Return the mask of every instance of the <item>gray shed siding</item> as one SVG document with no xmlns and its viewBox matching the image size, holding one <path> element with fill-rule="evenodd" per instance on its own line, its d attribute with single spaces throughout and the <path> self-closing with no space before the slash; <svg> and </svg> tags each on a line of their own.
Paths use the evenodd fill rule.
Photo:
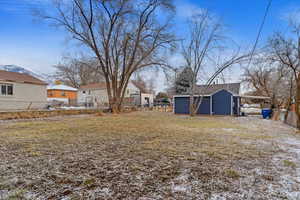
<svg viewBox="0 0 300 200">
<path fill-rule="evenodd" d="M 210 114 L 210 106 L 211 108 L 210 103 L 210 97 L 203 97 L 201 104 L 197 112 L 197 114 Z"/>
<path fill-rule="evenodd" d="M 189 97 L 175 97 L 174 100 L 175 106 L 174 110 L 175 114 L 189 114 L 189 106 L 190 104 Z"/>
<path fill-rule="evenodd" d="M 212 94 L 213 110 L 213 114 L 218 115 L 231 115 L 232 113 L 232 99 L 233 95 L 229 92 L 225 90 L 221 90 L 213 95 Z"/>
<path fill-rule="evenodd" d="M 175 102 L 175 106 L 174 110 L 175 114 L 189 114 L 190 98 L 191 97 L 175 97 L 174 102 Z M 210 97 L 204 97 L 200 106 L 197 112 L 197 114 L 210 114 Z M 197 100 L 198 98 L 198 97 L 194 99 Z"/>
<path fill-rule="evenodd" d="M 240 97 L 236 96 L 235 96 L 230 92 L 224 89 L 217 92 L 211 96 L 205 96 L 203 99 L 197 114 L 205 114 L 210 115 L 208 114 L 219 115 L 235 115 L 239 116 L 240 114 Z M 189 104 L 190 106 L 189 98 L 191 97 L 185 96 L 177 96 L 173 98 L 175 103 L 174 108 L 174 113 L 177 114 L 189 114 Z M 196 100 L 200 97 L 195 97 L 195 101 Z"/>
</svg>

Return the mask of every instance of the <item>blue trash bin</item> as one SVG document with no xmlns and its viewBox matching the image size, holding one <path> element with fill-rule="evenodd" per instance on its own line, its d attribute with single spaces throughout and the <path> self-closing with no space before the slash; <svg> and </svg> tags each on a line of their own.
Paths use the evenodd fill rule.
<svg viewBox="0 0 300 200">
<path fill-rule="evenodd" d="M 262 109 L 262 113 L 263 119 L 270 119 L 271 118 L 272 110 L 270 109 Z"/>
</svg>

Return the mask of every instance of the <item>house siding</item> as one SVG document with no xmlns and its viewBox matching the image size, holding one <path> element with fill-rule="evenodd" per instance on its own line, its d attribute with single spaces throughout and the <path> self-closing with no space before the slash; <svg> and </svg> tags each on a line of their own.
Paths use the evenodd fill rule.
<svg viewBox="0 0 300 200">
<path fill-rule="evenodd" d="M 106 89 L 98 88 L 100 89 L 94 88 L 90 89 L 86 88 L 80 88 L 78 91 L 78 103 L 81 104 L 87 104 L 92 103 L 94 107 L 99 106 L 107 106 L 109 102 L 108 94 Z M 130 98 L 132 95 L 133 94 L 139 94 L 139 89 L 136 87 L 131 83 L 129 83 L 126 90 L 124 97 L 126 98 Z"/>
<path fill-rule="evenodd" d="M 87 104 L 91 103 L 95 106 L 108 104 L 107 103 L 109 102 L 107 92 L 105 89 L 83 89 L 78 91 L 78 103 L 81 104 Z"/>
<path fill-rule="evenodd" d="M 66 98 L 70 100 L 74 100 L 77 99 L 77 91 L 73 91 L 61 90 L 56 90 L 48 89 L 47 92 L 48 98 Z M 62 95 L 63 92 L 66 95 Z"/>
<path fill-rule="evenodd" d="M 216 115 L 231 115 L 232 113 L 232 99 L 233 95 L 229 92 L 225 90 L 222 90 L 212 95 L 213 109 L 213 114 Z"/>
<path fill-rule="evenodd" d="M 3 82 L 1 81 L 0 83 L 5 83 L 12 84 L 13 86 L 13 94 L 12 96 L 8 96 L 0 95 L 0 110 L 22 110 L 30 108 L 31 109 L 42 109 L 46 107 L 47 103 L 47 92 L 46 85 L 40 85 L 23 83 L 7 82 Z"/>
</svg>

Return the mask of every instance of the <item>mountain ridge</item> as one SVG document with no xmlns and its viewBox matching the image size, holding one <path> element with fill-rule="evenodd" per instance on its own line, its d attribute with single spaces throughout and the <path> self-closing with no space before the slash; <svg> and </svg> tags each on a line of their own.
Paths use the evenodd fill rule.
<svg viewBox="0 0 300 200">
<path fill-rule="evenodd" d="M 13 72 L 21 73 L 23 74 L 27 74 L 42 80 L 46 82 L 49 82 L 48 78 L 47 78 L 43 75 L 36 73 L 23 67 L 15 65 L 0 65 L 0 70 L 8 71 Z"/>
</svg>

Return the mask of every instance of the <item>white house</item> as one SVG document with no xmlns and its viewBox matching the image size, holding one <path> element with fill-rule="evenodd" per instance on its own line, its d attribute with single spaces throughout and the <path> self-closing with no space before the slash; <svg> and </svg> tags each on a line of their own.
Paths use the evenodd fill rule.
<svg viewBox="0 0 300 200">
<path fill-rule="evenodd" d="M 47 91 L 46 89 L 47 83 L 44 82 L 30 75 L 26 74 L 19 73 L 0 70 L 0 110 L 13 110 L 36 109 L 41 109 L 46 107 L 47 101 Z"/>
<path fill-rule="evenodd" d="M 85 105 L 93 107 L 96 107 L 107 106 L 109 101 L 107 91 L 106 85 L 105 81 L 100 83 L 95 83 L 81 86 L 78 91 L 78 104 Z M 140 89 L 132 82 L 130 81 L 128 84 L 125 94 L 125 102 L 130 103 L 136 105 L 143 105 L 147 104 L 150 106 L 154 105 L 153 104 L 153 96 L 154 95 L 150 94 L 141 93 Z"/>
</svg>

